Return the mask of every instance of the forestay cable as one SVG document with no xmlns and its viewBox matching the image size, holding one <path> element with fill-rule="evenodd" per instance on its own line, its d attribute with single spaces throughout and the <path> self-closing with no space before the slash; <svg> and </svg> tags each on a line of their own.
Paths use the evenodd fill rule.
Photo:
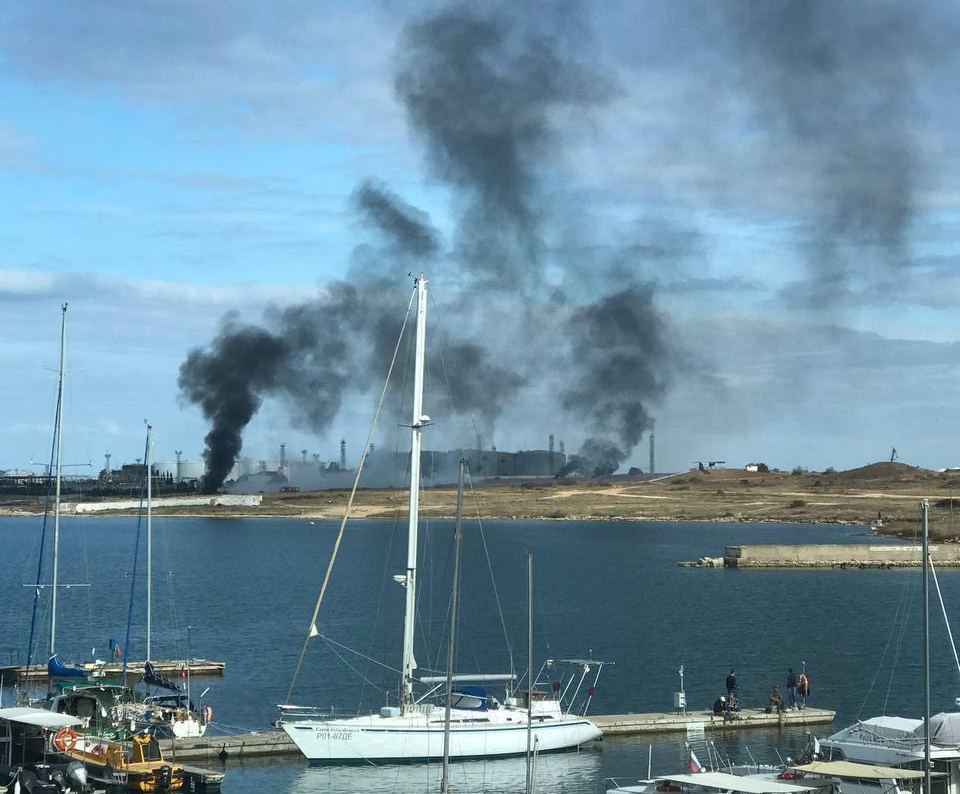
<svg viewBox="0 0 960 794">
<path fill-rule="evenodd" d="M 302 666 L 310 639 L 319 634 L 315 624 L 324 598 L 347 523 L 376 426 L 378 422 L 390 381 L 407 325 L 414 299 L 417 293 L 415 289 L 412 293 L 379 400 L 358 464 L 356 474 L 327 568 L 299 656 L 285 701 L 289 703 Z"/>
</svg>

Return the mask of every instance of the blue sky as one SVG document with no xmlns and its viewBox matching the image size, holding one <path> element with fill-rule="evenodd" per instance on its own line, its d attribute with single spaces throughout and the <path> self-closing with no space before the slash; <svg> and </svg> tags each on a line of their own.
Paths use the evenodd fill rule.
<svg viewBox="0 0 960 794">
<path fill-rule="evenodd" d="M 799 20 L 789 4 L 679 3 L 548 4 L 516 12 L 492 3 L 488 14 L 566 46 L 599 87 L 591 102 L 553 102 L 543 111 L 551 132 L 547 155 L 531 166 L 544 244 L 545 282 L 584 303 L 625 280 L 651 284 L 669 347 L 669 386 L 647 406 L 656 419 L 660 468 L 683 469 L 700 459 L 765 460 L 774 466 L 851 467 L 884 458 L 895 445 L 905 461 L 929 467 L 960 465 L 956 449 L 960 351 L 960 202 L 954 93 L 956 10 L 935 4 L 912 10 L 892 4 L 812 4 Z M 428 214 L 452 258 L 467 192 L 441 171 L 394 87 L 410 29 L 442 8 L 431 4 L 177 1 L 127 4 L 100 0 L 73 6 L 35 0 L 6 3 L 0 13 L 0 290 L 0 372 L 0 469 L 43 460 L 51 439 L 60 302 L 70 302 L 66 458 L 74 463 L 130 460 L 141 454 L 143 418 L 154 424 L 158 459 L 200 456 L 208 423 L 178 392 L 177 373 L 190 348 L 208 346 L 227 311 L 256 324 L 266 307 L 298 304 L 350 271 L 358 245 L 372 243 L 350 200 L 358 184 L 371 177 Z M 560 371 L 517 392 L 487 432 L 500 448 L 542 448 L 552 431 L 572 450 L 593 431 L 584 417 L 565 411 L 550 395 L 566 388 Z M 364 436 L 373 397 L 347 398 L 329 428 L 307 428 L 283 399 L 268 398 L 244 435 L 244 454 L 270 458 L 281 441 L 335 458 L 339 436 Z M 496 360 L 509 360 L 517 341 L 498 331 L 495 306 L 473 326 Z M 403 312 L 408 284 L 397 278 L 397 311 Z M 629 459 L 645 466 L 645 443 Z M 513 97 L 518 118 L 528 109 Z"/>
</svg>

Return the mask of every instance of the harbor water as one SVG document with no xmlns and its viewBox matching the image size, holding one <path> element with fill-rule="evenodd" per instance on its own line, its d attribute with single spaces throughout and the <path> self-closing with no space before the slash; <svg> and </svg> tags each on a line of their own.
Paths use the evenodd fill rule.
<svg viewBox="0 0 960 794">
<path fill-rule="evenodd" d="M 535 659 L 589 657 L 616 662 L 603 670 L 591 708 L 592 713 L 669 711 L 682 664 L 689 708 L 707 708 L 722 691 L 726 672 L 735 667 L 745 705 L 763 705 L 774 681 L 783 689 L 787 668 L 807 669 L 813 704 L 838 710 L 836 727 L 881 713 L 917 716 L 921 713 L 920 574 L 918 570 L 739 570 L 678 568 L 675 561 L 721 554 L 725 544 L 870 542 L 863 527 L 597 521 L 485 521 L 466 524 L 459 672 L 510 672 L 509 636 L 516 670 L 523 674 L 526 655 L 526 553 L 535 555 Z M 202 657 L 226 661 L 225 677 L 192 680 L 191 695 L 214 707 L 214 729 L 230 733 L 268 728 L 285 701 L 338 522 L 300 519 L 156 518 L 153 545 L 153 657 Z M 403 571 L 406 549 L 404 520 L 363 520 L 349 526 L 318 625 L 323 638 L 312 639 L 289 702 L 332 707 L 354 713 L 397 702 L 394 669 L 399 663 L 403 592 L 392 576 Z M 56 649 L 65 661 L 108 657 L 111 638 L 125 644 L 131 588 L 135 595 L 129 647 L 131 658 L 143 658 L 145 613 L 144 537 L 134 580 L 135 518 L 94 516 L 62 520 L 60 582 L 85 586 L 60 589 Z M 228 764 L 224 792 L 436 791 L 440 765 L 315 768 L 292 759 Z M 3 547 L 0 581 L 0 662 L 25 661 L 34 587 L 40 535 L 40 518 L 0 518 Z M 540 791 L 601 792 L 603 777 L 635 778 L 647 772 L 649 737 L 622 737 L 579 752 L 538 758 L 537 778 Z M 426 521 L 422 532 L 417 657 L 420 667 L 443 671 L 451 558 L 451 521 Z M 801 729 L 708 735 L 719 753 L 736 761 L 769 761 L 799 751 L 808 737 Z M 521 791 L 524 759 L 456 764 L 453 782 L 461 791 Z M 954 709 L 960 681 L 939 612 L 931 620 L 934 710 Z M 653 739 L 653 771 L 677 770 L 685 764 L 687 737 L 678 735 Z M 946 610 L 953 616 L 960 607 L 960 570 L 938 572 Z M 49 606 L 45 597 L 38 618 L 38 658 L 45 658 L 49 642 Z"/>
</svg>

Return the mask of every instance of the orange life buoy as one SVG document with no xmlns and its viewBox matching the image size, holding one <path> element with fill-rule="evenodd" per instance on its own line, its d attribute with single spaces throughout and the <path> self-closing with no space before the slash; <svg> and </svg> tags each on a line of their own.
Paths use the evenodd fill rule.
<svg viewBox="0 0 960 794">
<path fill-rule="evenodd" d="M 54 736 L 53 743 L 56 750 L 63 752 L 67 752 L 75 748 L 78 738 L 78 734 L 72 727 L 63 727 L 58 730 Z"/>
<path fill-rule="evenodd" d="M 210 705 L 206 705 L 203 710 L 203 714 L 205 722 L 211 722 L 213 718 L 213 710 Z"/>
</svg>

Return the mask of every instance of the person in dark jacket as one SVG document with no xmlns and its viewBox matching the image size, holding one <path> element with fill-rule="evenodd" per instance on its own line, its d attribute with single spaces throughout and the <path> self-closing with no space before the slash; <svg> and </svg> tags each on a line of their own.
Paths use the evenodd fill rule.
<svg viewBox="0 0 960 794">
<path fill-rule="evenodd" d="M 726 685 L 727 695 L 728 698 L 737 696 L 739 689 L 736 674 L 734 669 L 731 669 L 725 681 Z"/>
<path fill-rule="evenodd" d="M 789 668 L 786 680 L 786 685 L 789 703 L 789 707 L 792 709 L 797 709 L 797 697 L 798 677 L 791 666 L 791 668 Z"/>
</svg>

